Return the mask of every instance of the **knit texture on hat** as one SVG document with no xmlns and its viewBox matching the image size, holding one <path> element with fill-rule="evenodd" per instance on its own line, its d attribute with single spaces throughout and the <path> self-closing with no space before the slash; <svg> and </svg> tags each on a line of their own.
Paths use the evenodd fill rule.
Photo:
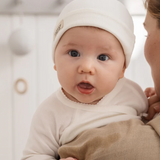
<svg viewBox="0 0 160 160">
<path fill-rule="evenodd" d="M 118 39 L 121 44 L 123 48 L 126 59 L 126 67 L 128 66 L 132 53 L 135 41 L 134 31 L 132 18 L 131 17 L 128 11 L 122 3 L 117 0 L 73 0 L 64 8 L 58 18 L 56 26 L 54 31 L 53 52 L 53 58 L 54 60 L 54 55 L 55 49 L 60 39 L 65 32 L 69 29 L 78 26 L 91 26 L 103 29 L 111 33 Z"/>
</svg>

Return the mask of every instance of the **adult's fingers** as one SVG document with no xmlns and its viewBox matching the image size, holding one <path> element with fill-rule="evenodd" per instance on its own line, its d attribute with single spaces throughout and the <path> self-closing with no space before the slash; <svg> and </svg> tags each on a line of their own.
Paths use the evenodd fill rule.
<svg viewBox="0 0 160 160">
<path fill-rule="evenodd" d="M 159 97 L 155 94 L 156 95 L 152 96 L 148 99 L 149 105 L 150 107 L 153 103 L 154 104 L 160 101 Z"/>
<path fill-rule="evenodd" d="M 144 118 L 148 120 L 154 119 L 152 118 L 156 115 L 155 114 L 160 112 L 160 102 L 159 102 L 152 104 L 149 108 L 148 112 L 148 116 Z"/>
<path fill-rule="evenodd" d="M 70 157 L 66 158 L 59 159 L 62 160 L 77 160 L 77 159 Z"/>
<path fill-rule="evenodd" d="M 160 102 L 157 102 L 154 107 L 155 111 L 158 113 L 160 113 Z"/>
<path fill-rule="evenodd" d="M 152 87 L 147 87 L 149 88 L 146 88 L 144 92 L 147 97 L 150 97 L 156 94 L 155 91 L 156 90 Z"/>
</svg>

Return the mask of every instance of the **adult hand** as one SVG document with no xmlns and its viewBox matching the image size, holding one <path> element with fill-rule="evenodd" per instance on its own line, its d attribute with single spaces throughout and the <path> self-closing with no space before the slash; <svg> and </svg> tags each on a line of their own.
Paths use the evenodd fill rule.
<svg viewBox="0 0 160 160">
<path fill-rule="evenodd" d="M 62 160 L 77 160 L 77 159 L 70 157 L 66 158 L 59 159 Z"/>
<path fill-rule="evenodd" d="M 144 92 L 145 92 L 145 94 L 147 97 L 148 98 L 154 95 L 156 95 L 155 89 L 152 87 L 148 87 L 150 88 L 146 88 Z"/>
<path fill-rule="evenodd" d="M 148 115 L 149 116 L 145 117 L 147 120 L 151 120 L 155 115 L 155 114 L 160 112 L 160 100 L 158 96 L 156 94 L 155 89 L 150 87 L 151 88 L 147 88 L 145 91 L 145 93 L 148 99 L 149 104 Z"/>
</svg>

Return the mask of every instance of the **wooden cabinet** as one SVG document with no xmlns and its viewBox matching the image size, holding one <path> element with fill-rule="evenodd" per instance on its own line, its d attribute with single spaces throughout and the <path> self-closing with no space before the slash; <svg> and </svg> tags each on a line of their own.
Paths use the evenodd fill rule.
<svg viewBox="0 0 160 160">
<path fill-rule="evenodd" d="M 53 68 L 52 53 L 53 28 L 57 17 L 51 16 L 25 16 L 23 19 L 23 27 L 27 29 L 34 40 L 34 46 L 33 50 L 29 53 L 25 55 L 21 56 L 16 55 L 9 50 L 8 45 L 8 39 L 12 31 L 20 27 L 19 16 L 15 15 L 0 15 L 0 159 L 7 160 L 20 160 L 28 135 L 31 121 L 33 115 L 36 109 L 42 101 L 59 87 L 59 84 L 56 78 L 56 73 Z M 15 89 L 15 84 L 18 79 L 24 79 L 27 84 L 27 91 L 23 94 L 19 94 Z"/>
</svg>

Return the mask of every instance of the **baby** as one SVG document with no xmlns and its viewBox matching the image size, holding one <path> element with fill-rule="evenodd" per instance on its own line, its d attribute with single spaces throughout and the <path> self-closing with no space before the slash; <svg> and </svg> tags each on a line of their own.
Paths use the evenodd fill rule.
<svg viewBox="0 0 160 160">
<path fill-rule="evenodd" d="M 105 126 L 113 122 L 123 121 L 131 119 L 140 119 L 141 114 L 147 111 L 148 104 L 147 99 L 140 87 L 135 83 L 125 78 L 124 73 L 126 68 L 129 64 L 135 41 L 135 37 L 133 31 L 133 24 L 132 19 L 126 8 L 118 0 L 74 0 L 66 6 L 61 13 L 58 19 L 54 34 L 53 50 L 54 68 L 57 72 L 58 78 L 62 88 L 59 89 L 43 102 L 34 115 L 31 126 L 30 135 L 26 146 L 22 160 L 53 160 L 58 159 L 59 155 L 61 159 L 65 159 L 72 160 L 72 159 L 85 160 L 93 159 L 92 155 L 98 159 L 106 159 L 101 157 L 105 147 L 107 150 L 107 143 L 99 143 L 100 139 L 94 138 L 102 135 L 105 136 Z M 110 137 L 113 141 L 119 137 Z M 96 154 L 92 154 L 97 150 L 102 150 Z M 85 145 L 82 141 L 85 140 Z"/>
</svg>

